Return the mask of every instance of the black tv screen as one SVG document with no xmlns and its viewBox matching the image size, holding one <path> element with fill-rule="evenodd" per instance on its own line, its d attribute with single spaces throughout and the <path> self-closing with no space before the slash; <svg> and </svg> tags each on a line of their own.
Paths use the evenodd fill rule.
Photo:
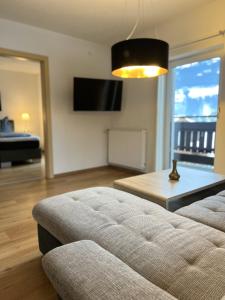
<svg viewBox="0 0 225 300">
<path fill-rule="evenodd" d="M 121 111 L 122 87 L 122 81 L 118 80 L 108 80 L 98 79 L 80 78 L 76 77 L 74 80 L 74 110 L 77 111 Z"/>
</svg>

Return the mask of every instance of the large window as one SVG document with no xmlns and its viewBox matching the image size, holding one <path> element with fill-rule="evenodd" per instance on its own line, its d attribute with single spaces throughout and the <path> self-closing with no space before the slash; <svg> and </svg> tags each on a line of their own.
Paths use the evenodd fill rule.
<svg viewBox="0 0 225 300">
<path fill-rule="evenodd" d="M 184 118 L 188 118 L 201 121 L 210 120 L 210 121 L 214 120 L 217 115 L 218 107 L 219 76 L 220 74 L 220 58 L 212 58 L 212 59 L 196 62 L 175 67 L 174 69 L 175 77 L 175 91 L 174 116 L 178 119 Z"/>
<path fill-rule="evenodd" d="M 215 135 L 218 107 L 218 100 L 221 58 L 215 57 L 210 59 L 179 65 L 172 69 L 173 83 L 173 114 L 172 118 L 173 122 L 171 138 L 171 149 L 172 157 L 184 164 L 190 164 L 213 165 L 215 153 Z"/>
</svg>

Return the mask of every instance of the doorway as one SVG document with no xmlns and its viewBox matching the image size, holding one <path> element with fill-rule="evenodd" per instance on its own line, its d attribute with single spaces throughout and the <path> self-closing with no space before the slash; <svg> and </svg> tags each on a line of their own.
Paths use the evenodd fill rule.
<svg viewBox="0 0 225 300">
<path fill-rule="evenodd" d="M 0 48 L 0 56 L 2 57 L 11 58 L 19 60 L 24 60 L 26 61 L 38 63 L 40 67 L 40 83 L 42 103 L 42 114 L 43 118 L 42 122 L 43 132 L 43 147 L 45 151 L 45 156 L 44 154 L 45 160 L 44 172 L 46 178 L 53 178 L 53 169 L 52 146 L 52 141 L 51 124 L 50 101 L 49 77 L 48 59 L 47 57 L 29 53 Z M 31 116 L 25 111 L 21 114 L 21 118 L 23 118 L 24 126 L 26 121 L 26 127 L 29 123 L 29 119 Z M 25 126 L 24 129 L 25 131 Z"/>
</svg>

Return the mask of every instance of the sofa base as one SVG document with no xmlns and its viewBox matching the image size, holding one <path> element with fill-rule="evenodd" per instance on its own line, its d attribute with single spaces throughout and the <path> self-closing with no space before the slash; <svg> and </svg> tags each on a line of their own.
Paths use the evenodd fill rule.
<svg viewBox="0 0 225 300">
<path fill-rule="evenodd" d="M 38 229 L 38 236 L 39 248 L 43 255 L 50 251 L 57 247 L 64 245 L 59 241 L 44 228 L 40 225 L 38 223 L 37 231 Z"/>
</svg>

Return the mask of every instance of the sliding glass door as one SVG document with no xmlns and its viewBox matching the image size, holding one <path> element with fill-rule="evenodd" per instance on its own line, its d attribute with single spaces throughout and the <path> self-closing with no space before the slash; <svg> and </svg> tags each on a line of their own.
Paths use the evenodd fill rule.
<svg viewBox="0 0 225 300">
<path fill-rule="evenodd" d="M 171 121 L 170 144 L 170 159 L 177 159 L 180 164 L 187 166 L 212 168 L 214 164 L 215 152 L 216 126 L 218 110 L 218 102 L 220 75 L 221 57 L 211 57 L 213 58 L 175 65 L 171 71 L 171 82 L 169 86 L 171 98 Z"/>
</svg>

